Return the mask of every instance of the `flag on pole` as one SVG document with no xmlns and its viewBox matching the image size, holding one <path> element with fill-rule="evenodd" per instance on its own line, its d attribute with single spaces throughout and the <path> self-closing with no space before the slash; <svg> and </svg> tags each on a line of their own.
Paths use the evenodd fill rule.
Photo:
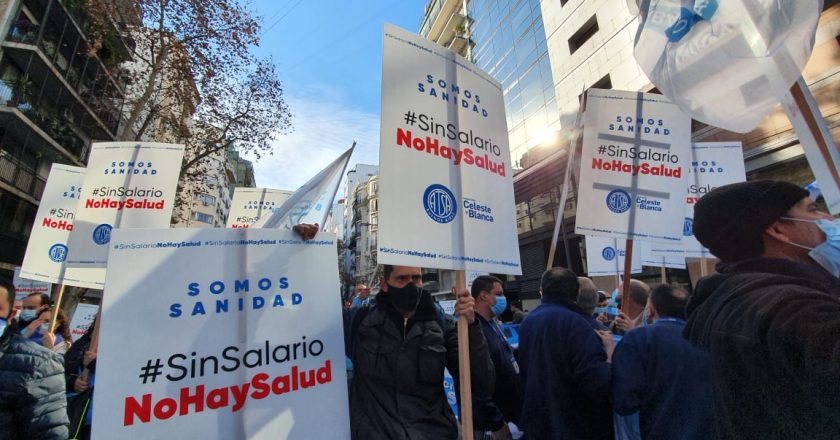
<svg viewBox="0 0 840 440">
<path fill-rule="evenodd" d="M 355 146 L 355 141 L 352 146 L 324 169 L 302 186 L 288 199 L 268 216 L 264 216 L 251 227 L 258 228 L 291 229 L 294 225 L 303 223 L 310 224 L 316 223 L 324 227 L 334 198 L 345 170 Z"/>
</svg>

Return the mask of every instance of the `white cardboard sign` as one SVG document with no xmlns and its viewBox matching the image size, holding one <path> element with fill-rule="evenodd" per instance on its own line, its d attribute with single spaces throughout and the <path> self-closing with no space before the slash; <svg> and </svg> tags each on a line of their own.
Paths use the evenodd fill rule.
<svg viewBox="0 0 840 440">
<path fill-rule="evenodd" d="M 15 267 L 14 273 L 13 284 L 15 288 L 15 300 L 21 300 L 33 293 L 42 293 L 50 296 L 51 292 L 52 284 L 47 282 L 21 278 L 20 274 L 21 272 L 21 267 Z"/>
<path fill-rule="evenodd" d="M 685 252 L 661 253 L 655 253 L 651 250 L 655 244 L 645 242 L 641 242 L 641 261 L 643 266 L 661 267 L 681 269 L 685 269 L 686 267 Z"/>
<path fill-rule="evenodd" d="M 184 152 L 184 145 L 141 142 L 110 142 L 93 144 L 77 209 L 73 230 L 69 236 L 67 261 L 64 283 L 75 286 L 102 289 L 105 281 L 105 273 L 112 230 L 118 228 L 165 228 L 170 226 L 177 182 Z"/>
<path fill-rule="evenodd" d="M 521 273 L 515 217 L 511 164 L 501 84 L 469 62 L 445 48 L 387 23 L 384 28 L 380 162 L 380 205 L 377 258 L 379 263 L 511 274 Z"/>
<path fill-rule="evenodd" d="M 103 303 L 96 382 L 98 389 L 109 391 L 96 396 L 98 411 L 94 412 L 93 439 L 140 438 L 169 438 L 222 439 L 349 438 L 349 417 L 342 320 L 334 234 L 322 233 L 315 239 L 304 242 L 290 231 L 249 228 L 245 229 L 119 229 L 114 231 Z M 135 329 L 142 329 L 143 336 L 125 340 Z"/>
<path fill-rule="evenodd" d="M 626 246 L 626 240 L 620 240 L 607 237 L 593 236 L 586 236 L 585 238 L 587 269 L 587 276 L 597 276 L 623 274 L 624 270 Z M 633 253 L 631 259 L 631 273 L 638 273 L 642 272 L 641 254 L 639 242 L 633 241 Z"/>
<path fill-rule="evenodd" d="M 72 230 L 77 207 L 81 194 L 85 173 L 85 168 L 76 167 L 53 163 L 41 200 L 29 240 L 25 256 L 21 267 L 20 276 L 27 279 L 59 284 L 63 283 L 68 251 L 68 238 Z"/>
<path fill-rule="evenodd" d="M 261 217 L 270 215 L 274 209 L 278 208 L 295 192 L 291 191 L 263 188 L 259 188 L 237 187 L 234 191 L 230 212 L 228 216 L 226 228 L 246 228 L 255 224 Z"/>
<path fill-rule="evenodd" d="M 681 226 L 684 215 L 684 197 L 691 157 L 690 146 L 690 119 L 675 105 L 660 95 L 610 90 L 590 89 L 587 93 L 587 107 L 584 118 L 584 132 L 577 214 L 575 233 L 583 235 L 593 235 L 669 243 L 679 243 L 682 236 Z"/>
<path fill-rule="evenodd" d="M 99 306 L 93 304 L 79 303 L 77 305 L 70 323 L 70 329 L 73 340 L 75 340 L 83 336 L 88 330 L 93 323 L 99 308 Z"/>
</svg>

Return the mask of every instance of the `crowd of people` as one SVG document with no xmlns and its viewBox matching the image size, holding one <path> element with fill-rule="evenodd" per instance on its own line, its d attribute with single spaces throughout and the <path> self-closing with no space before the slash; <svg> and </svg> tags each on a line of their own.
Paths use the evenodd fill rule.
<svg viewBox="0 0 840 440">
<path fill-rule="evenodd" d="M 445 370 L 459 372 L 458 318 L 467 324 L 474 429 L 476 439 L 837 439 L 840 433 L 840 222 L 817 208 L 804 189 L 785 182 L 757 181 L 724 186 L 711 191 L 695 205 L 694 234 L 720 261 L 716 274 L 700 279 L 692 293 L 669 285 L 649 286 L 636 279 L 612 296 L 598 290 L 592 281 L 560 266 L 546 271 L 540 279 L 541 304 L 526 314 L 508 305 L 502 280 L 489 275 L 476 278 L 469 291 L 453 289 L 455 316 L 444 312 L 424 288 L 419 267 L 381 265 L 378 295 L 359 284 L 344 312 L 345 351 L 347 356 L 351 437 L 355 439 L 459 439 L 459 424 L 448 403 L 443 384 Z M 14 286 L 0 280 L 0 439 L 57 438 L 88 438 L 90 430 L 95 364 L 90 332 L 71 342 L 66 316 L 53 310 L 46 295 L 30 295 L 14 310 Z M 510 345 L 497 319 L 504 314 L 520 322 L 518 351 Z M 455 373 L 455 390 L 461 386 Z"/>
</svg>

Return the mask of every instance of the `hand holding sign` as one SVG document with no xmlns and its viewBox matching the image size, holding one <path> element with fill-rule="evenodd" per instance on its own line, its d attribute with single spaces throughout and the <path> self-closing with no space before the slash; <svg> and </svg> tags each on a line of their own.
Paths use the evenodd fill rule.
<svg viewBox="0 0 840 440">
<path fill-rule="evenodd" d="M 315 237 L 320 228 L 318 223 L 313 224 L 298 224 L 293 226 L 293 231 L 299 235 L 300 235 L 303 240 L 309 240 Z"/>
<path fill-rule="evenodd" d="M 452 294 L 457 298 L 455 306 L 455 315 L 459 317 L 464 316 L 470 325 L 475 321 L 475 300 L 465 288 L 459 292 L 456 292 L 456 287 L 452 287 Z"/>
</svg>

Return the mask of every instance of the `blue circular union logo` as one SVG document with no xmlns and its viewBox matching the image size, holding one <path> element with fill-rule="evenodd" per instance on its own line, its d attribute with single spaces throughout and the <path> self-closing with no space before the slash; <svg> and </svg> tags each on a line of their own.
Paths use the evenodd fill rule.
<svg viewBox="0 0 840 440">
<path fill-rule="evenodd" d="M 453 193 L 445 186 L 438 184 L 433 184 L 426 188 L 423 197 L 423 205 L 428 216 L 433 220 L 439 223 L 449 223 L 454 219 L 457 212 L 457 204 Z"/>
<path fill-rule="evenodd" d="M 54 262 L 61 262 L 65 261 L 67 254 L 68 247 L 62 244 L 55 244 L 50 247 L 48 254 L 50 259 Z"/>
<path fill-rule="evenodd" d="M 96 244 L 103 245 L 109 243 L 112 229 L 112 226 L 108 224 L 99 224 L 94 230 L 92 236 L 93 240 Z"/>
<path fill-rule="evenodd" d="M 687 217 L 684 219 L 683 236 L 692 236 L 693 234 L 693 219 Z"/>
<path fill-rule="evenodd" d="M 629 210 L 632 205 L 631 198 L 628 192 L 620 189 L 616 189 L 608 192 L 606 199 L 606 205 L 613 213 L 623 213 Z"/>
<path fill-rule="evenodd" d="M 605 247 L 602 251 L 602 257 L 607 261 L 611 261 L 615 258 L 616 254 L 616 252 L 614 248 L 610 247 Z"/>
</svg>

